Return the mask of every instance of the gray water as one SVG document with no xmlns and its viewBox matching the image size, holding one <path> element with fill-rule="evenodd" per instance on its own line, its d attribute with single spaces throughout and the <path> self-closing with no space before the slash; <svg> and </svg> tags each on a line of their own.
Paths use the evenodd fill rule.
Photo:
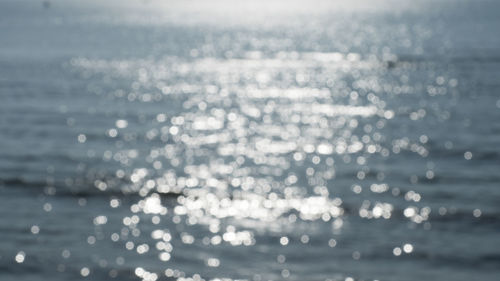
<svg viewBox="0 0 500 281">
<path fill-rule="evenodd" d="M 0 6 L 0 280 L 422 280 L 498 280 L 500 273 L 500 91 L 500 4 L 496 1 L 247 1 L 52 1 L 48 2 L 3 0 Z"/>
</svg>

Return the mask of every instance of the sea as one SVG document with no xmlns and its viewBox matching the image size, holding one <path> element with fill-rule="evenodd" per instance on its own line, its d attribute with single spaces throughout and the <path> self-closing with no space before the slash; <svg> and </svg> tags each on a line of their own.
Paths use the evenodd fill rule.
<svg viewBox="0 0 500 281">
<path fill-rule="evenodd" d="M 318 280 L 327 281 L 384 280 L 405 281 L 428 280 L 500 280 L 500 2 L 491 0 L 251 0 L 164 0 L 49 0 L 0 0 L 0 281 L 131 280 L 208 280 Z"/>
</svg>

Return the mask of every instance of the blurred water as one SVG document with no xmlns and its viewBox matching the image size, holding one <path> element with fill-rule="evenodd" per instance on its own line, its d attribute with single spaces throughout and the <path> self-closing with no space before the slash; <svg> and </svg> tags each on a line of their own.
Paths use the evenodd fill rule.
<svg viewBox="0 0 500 281">
<path fill-rule="evenodd" d="M 0 1 L 0 213 L 0 280 L 212 280 L 441 280 L 496 280 L 500 273 L 499 229 L 500 107 L 500 36 L 499 4 L 494 1 L 306 1 L 260 1 L 248 3 L 229 1 L 194 1 L 178 2 L 144 1 L 79 2 Z"/>
</svg>

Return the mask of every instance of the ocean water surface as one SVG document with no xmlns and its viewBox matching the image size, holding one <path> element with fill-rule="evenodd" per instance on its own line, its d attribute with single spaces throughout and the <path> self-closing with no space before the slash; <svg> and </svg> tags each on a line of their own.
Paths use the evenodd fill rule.
<svg viewBox="0 0 500 281">
<path fill-rule="evenodd" d="M 500 2 L 487 0 L 385 1 L 225 1 L 27 1 L 1 0 L 0 11 L 0 280 L 348 280 L 498 280 L 500 273 L 500 38 Z"/>
</svg>

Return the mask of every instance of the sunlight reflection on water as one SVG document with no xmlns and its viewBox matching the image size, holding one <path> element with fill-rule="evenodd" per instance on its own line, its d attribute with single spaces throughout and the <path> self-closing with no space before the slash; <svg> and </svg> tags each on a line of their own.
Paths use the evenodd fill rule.
<svg viewBox="0 0 500 281">
<path fill-rule="evenodd" d="M 102 75 L 130 81 L 131 89 L 117 89 L 108 95 L 111 100 L 145 103 L 182 100 L 181 108 L 170 108 L 153 114 L 153 119 L 145 121 L 152 125 L 145 133 L 146 140 L 157 144 L 144 151 L 134 149 L 103 153 L 103 160 L 120 162 L 123 166 L 115 173 L 129 184 L 114 187 L 112 182 L 95 181 L 99 189 L 118 188 L 127 193 L 136 193 L 145 198 L 130 206 L 131 214 L 122 220 L 126 232 L 139 233 L 135 238 L 125 235 L 120 238 L 129 250 L 136 250 L 139 255 L 156 250 L 159 259 L 166 262 L 177 249 L 170 244 L 172 237 L 162 220 L 171 220 L 174 224 L 205 225 L 208 231 L 201 239 L 201 243 L 211 247 L 219 245 L 248 246 L 259 245 L 254 231 L 265 229 L 278 233 L 287 233 L 297 221 L 322 221 L 331 225 L 331 235 L 338 235 L 342 231 L 344 211 L 342 199 L 335 195 L 335 189 L 326 187 L 336 178 L 336 166 L 348 163 L 354 158 L 359 166 L 357 178 L 363 180 L 370 155 L 378 154 L 385 158 L 390 156 L 389 149 L 408 149 L 408 143 L 393 142 L 394 148 L 388 148 L 380 142 L 386 137 L 379 131 L 395 116 L 395 109 L 388 108 L 380 93 L 388 86 L 373 77 L 387 70 L 387 62 L 370 57 L 366 59 L 359 54 L 325 53 L 278 53 L 273 57 L 267 57 L 259 52 L 250 52 L 237 59 L 194 58 L 186 61 L 172 56 L 158 60 L 133 60 L 113 61 L 78 58 L 71 60 L 72 67 L 87 76 Z M 394 208 L 392 203 L 365 200 L 359 211 L 359 217 L 369 219 L 390 219 Z M 137 142 L 137 138 L 127 139 L 129 119 L 117 119 L 114 128 L 109 129 L 108 136 L 118 143 Z M 429 209 L 410 206 L 404 210 L 404 215 L 415 222 L 422 223 L 428 219 Z M 136 269 L 135 274 L 145 280 L 155 280 L 159 276 L 141 267 Z M 387 183 L 371 184 L 369 191 L 382 194 L 392 189 Z M 183 244 L 190 245 L 198 239 L 186 230 L 179 235 Z M 224 257 L 208 257 L 206 263 L 207 267 L 218 267 L 226 261 Z M 131 242 L 145 235 L 161 242 L 138 244 Z M 135 231 L 144 223 L 154 225 L 150 234 Z M 136 158 L 145 158 L 146 166 L 140 168 L 133 164 Z M 423 157 L 427 152 L 423 146 L 411 144 Z M 164 202 L 168 195 L 176 197 L 174 206 Z M 345 84 L 345 78 L 355 76 L 352 88 Z M 405 254 L 414 251 L 410 243 L 403 246 Z M 285 236 L 280 239 L 281 245 L 288 246 L 289 238 Z M 168 276 L 175 276 L 173 267 L 164 273 Z M 419 196 L 406 193 L 407 200 Z M 359 259 L 361 253 L 355 252 L 352 257 Z M 281 275 L 287 278 L 291 274 L 288 270 Z M 310 238 L 299 239 L 306 245 Z"/>
<path fill-rule="evenodd" d="M 462 0 L 452 2 L 350 1 L 286 1 L 276 0 L 239 3 L 232 1 L 115 1 L 78 4 L 56 0 L 30 6 L 35 1 L 17 2 L 7 0 L 1 10 L 0 37 L 10 38 L 0 48 L 1 94 L 6 97 L 0 105 L 1 127 L 7 134 L 0 134 L 0 208 L 6 219 L 0 221 L 0 266 L 0 278 L 68 280 L 79 278 L 95 280 L 312 280 L 399 280 L 487 278 L 495 273 L 498 255 L 492 248 L 499 214 L 496 202 L 498 125 L 490 121 L 498 119 L 497 37 L 488 35 L 499 24 L 494 10 Z"/>
</svg>

